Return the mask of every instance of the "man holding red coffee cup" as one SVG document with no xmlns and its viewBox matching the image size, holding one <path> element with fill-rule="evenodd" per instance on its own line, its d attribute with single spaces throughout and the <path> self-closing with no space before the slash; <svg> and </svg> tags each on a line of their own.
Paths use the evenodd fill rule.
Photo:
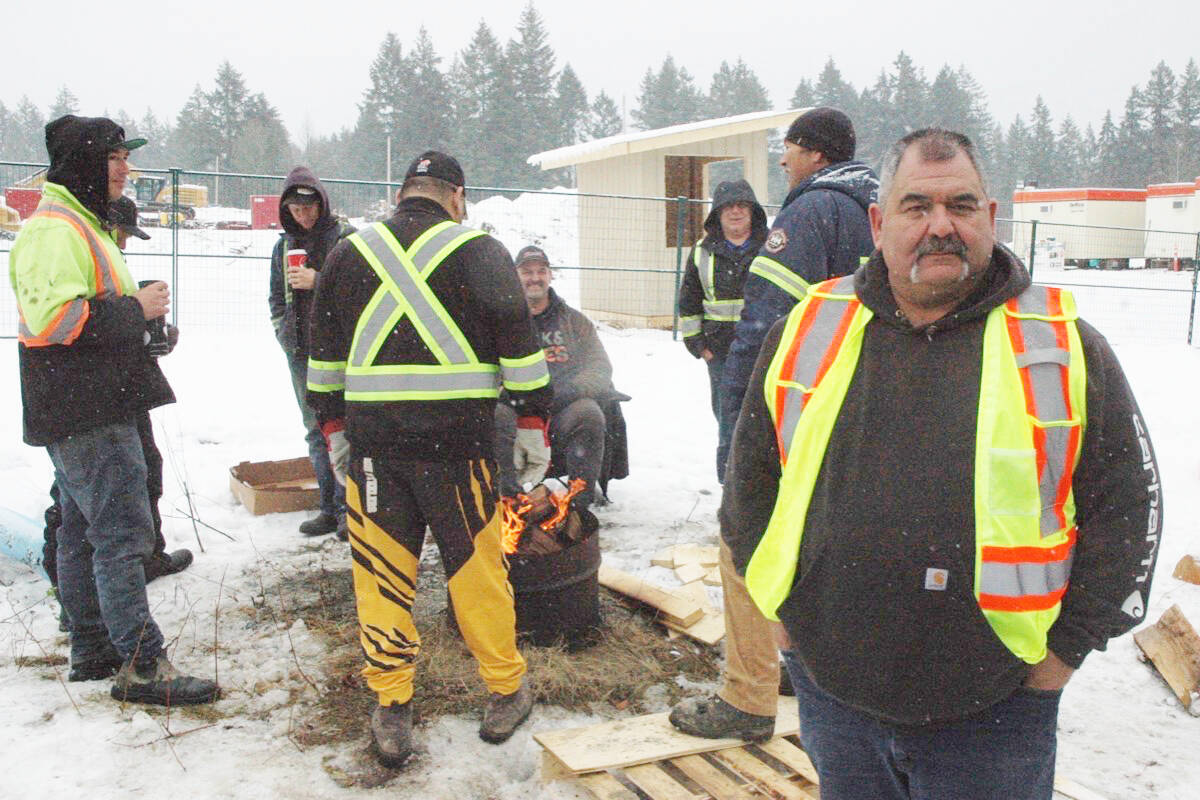
<svg viewBox="0 0 1200 800">
<path fill-rule="evenodd" d="M 283 232 L 272 253 L 269 304 L 276 337 L 287 356 L 294 392 L 306 431 L 305 438 L 320 491 L 320 513 L 298 526 L 302 534 L 315 536 L 337 531 L 341 538 L 346 539 L 344 491 L 338 484 L 331 469 L 328 451 L 314 413 L 305 402 L 307 361 L 309 352 L 308 320 L 312 297 L 325 257 L 342 238 L 354 232 L 354 228 L 332 214 L 327 191 L 308 167 L 298 166 L 288 174 L 280 199 L 279 218 Z"/>
</svg>

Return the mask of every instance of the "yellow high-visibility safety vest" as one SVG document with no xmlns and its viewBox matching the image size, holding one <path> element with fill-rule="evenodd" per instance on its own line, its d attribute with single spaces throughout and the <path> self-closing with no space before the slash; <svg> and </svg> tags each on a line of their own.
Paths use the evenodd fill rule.
<svg viewBox="0 0 1200 800">
<path fill-rule="evenodd" d="M 309 358 L 308 389 L 318 392 L 343 391 L 346 401 L 369 402 L 418 401 L 498 397 L 501 383 L 512 391 L 528 391 L 549 384 L 549 372 L 541 349 L 517 359 L 499 358 L 499 365 L 480 361 L 467 339 L 426 282 L 441 263 L 465 243 L 486 233 L 448 221 L 427 228 L 406 250 L 383 223 L 377 223 L 347 237 L 379 278 L 380 285 L 359 316 L 346 362 L 325 362 Z M 375 364 L 376 357 L 397 323 L 406 316 L 437 361 L 433 364 Z"/>
<path fill-rule="evenodd" d="M 76 273 L 71 265 L 73 254 L 65 251 L 56 255 L 62 263 L 56 265 L 57 269 L 70 271 L 69 280 L 59 280 L 57 275 L 46 275 L 50 294 L 78 289 L 79 293 L 54 307 L 40 309 L 44 318 L 27 320 L 27 310 L 19 305 L 18 340 L 29 348 L 58 344 L 71 345 L 80 334 L 90 313 L 89 300 L 132 293 L 134 285 L 120 252 L 109 234 L 96 226 L 87 215 L 55 199 L 66 192 L 47 190 L 37 209 L 25 224 L 29 235 L 47 225 L 65 222 L 85 246 L 89 265 L 83 274 Z M 87 284 L 79 283 L 82 277 Z"/>
<path fill-rule="evenodd" d="M 1013 654 L 1029 664 L 1046 657 L 1046 634 L 1058 615 L 1068 583 L 1076 536 L 1072 476 L 1079 459 L 1086 418 L 1086 368 L 1076 323 L 1077 315 L 1073 296 L 1059 288 L 1032 287 L 990 312 L 984 327 L 983 358 L 976 428 L 974 480 L 975 551 L 974 594 L 993 631 Z M 747 588 L 759 609 L 771 620 L 791 590 L 798 566 L 803 527 L 827 445 L 859 360 L 865 328 L 874 314 L 854 296 L 852 275 L 811 286 L 806 298 L 792 310 L 765 379 L 764 392 L 777 437 L 782 469 L 774 512 L 746 571 Z"/>
</svg>

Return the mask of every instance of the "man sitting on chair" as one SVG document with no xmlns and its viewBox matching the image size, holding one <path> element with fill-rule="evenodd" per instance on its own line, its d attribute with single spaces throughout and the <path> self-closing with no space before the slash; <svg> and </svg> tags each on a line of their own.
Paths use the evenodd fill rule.
<svg viewBox="0 0 1200 800">
<path fill-rule="evenodd" d="M 583 313 L 567 305 L 550 286 L 553 275 L 546 252 L 532 244 L 519 250 L 514 264 L 549 366 L 553 397 L 552 414 L 548 430 L 552 451 L 552 474 L 584 479 L 586 487 L 576 498 L 577 507 L 587 507 L 596 497 L 596 483 L 626 475 L 623 423 L 618 425 L 620 466 L 611 464 L 616 453 L 610 453 L 606 472 L 606 432 L 620 415 L 618 401 L 629 398 L 613 389 L 611 364 L 592 322 Z M 513 496 L 527 484 L 538 482 L 544 475 L 548 464 L 522 463 L 523 448 L 515 448 L 518 433 L 516 412 L 502 397 L 496 408 L 496 449 L 502 495 Z"/>
</svg>

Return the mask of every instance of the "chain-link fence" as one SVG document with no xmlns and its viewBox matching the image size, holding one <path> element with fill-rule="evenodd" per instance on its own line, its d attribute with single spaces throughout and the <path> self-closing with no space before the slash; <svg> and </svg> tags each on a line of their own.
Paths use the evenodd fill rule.
<svg viewBox="0 0 1200 800">
<path fill-rule="evenodd" d="M 529 243 L 543 247 L 556 269 L 555 290 L 595 319 L 626 326 L 674 327 L 674 301 L 687 253 L 700 236 L 708 204 L 700 199 L 584 194 L 566 190 L 525 191 L 491 187 L 468 187 L 468 224 L 488 230 L 512 252 Z M 172 288 L 174 321 L 185 329 L 269 329 L 267 302 L 270 254 L 278 238 L 278 199 L 284 177 L 175 170 L 136 170 L 129 181 L 151 240 L 131 239 L 126 258 L 135 277 L 167 280 Z M 1084 316 L 1108 336 L 1155 341 L 1192 342 L 1200 241 L 1198 234 L 998 220 L 997 235 L 1029 264 L 1036 281 L 1072 288 Z M 0 189 L 9 209 L 0 208 L 0 268 L 7 270 L 8 253 L 21 222 L 37 205 L 45 165 L 0 162 Z M 359 226 L 389 216 L 399 184 L 322 178 L 335 212 Z M 0 292 L 0 338 L 15 336 L 18 312 L 11 290 Z"/>
</svg>

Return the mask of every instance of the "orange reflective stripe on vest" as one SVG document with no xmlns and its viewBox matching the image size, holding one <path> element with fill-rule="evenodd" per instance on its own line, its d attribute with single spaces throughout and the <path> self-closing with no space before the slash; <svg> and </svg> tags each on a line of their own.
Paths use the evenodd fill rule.
<svg viewBox="0 0 1200 800">
<path fill-rule="evenodd" d="M 853 276 L 846 276 L 835 281 L 812 287 L 810 300 L 803 310 L 796 334 L 791 343 L 780 371 L 772 409 L 781 462 L 785 466 L 795 429 L 807 402 L 837 356 L 852 321 L 861 304 L 853 292 Z"/>
</svg>

